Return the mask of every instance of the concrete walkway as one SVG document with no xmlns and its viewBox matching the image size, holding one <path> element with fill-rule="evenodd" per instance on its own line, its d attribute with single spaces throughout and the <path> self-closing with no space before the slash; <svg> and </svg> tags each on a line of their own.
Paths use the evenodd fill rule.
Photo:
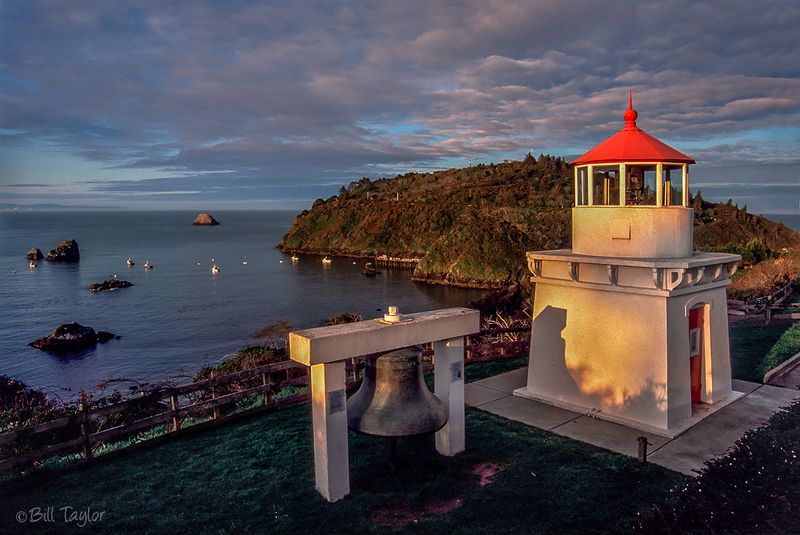
<svg viewBox="0 0 800 535">
<path fill-rule="evenodd" d="M 769 384 L 776 386 L 798 390 L 800 390 L 800 360 L 798 360 L 788 371 L 772 379 Z"/>
<path fill-rule="evenodd" d="M 465 400 L 468 405 L 500 416 L 626 455 L 636 456 L 638 452 L 638 436 L 646 436 L 651 444 L 648 450 L 648 461 L 692 476 L 703 467 L 705 461 L 722 454 L 736 442 L 745 432 L 766 422 L 773 413 L 800 397 L 800 391 L 780 387 L 734 380 L 733 389 L 746 395 L 719 410 L 678 437 L 671 439 L 546 404 L 513 396 L 513 390 L 525 386 L 527 379 L 527 367 L 468 384 L 465 388 Z"/>
</svg>

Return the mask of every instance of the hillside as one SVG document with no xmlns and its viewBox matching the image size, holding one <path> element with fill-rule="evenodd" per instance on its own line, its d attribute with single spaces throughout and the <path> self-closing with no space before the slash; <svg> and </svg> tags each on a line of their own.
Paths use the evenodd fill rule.
<svg viewBox="0 0 800 535">
<path fill-rule="evenodd" d="M 527 278 L 524 251 L 568 247 L 570 243 L 570 223 L 573 189 L 572 171 L 563 159 L 542 155 L 538 159 L 530 156 L 523 160 L 427 173 L 410 173 L 389 179 L 371 180 L 365 177 L 341 189 L 339 194 L 326 200 L 318 199 L 310 209 L 300 213 L 278 247 L 284 251 L 366 257 L 384 254 L 394 257 L 421 259 L 414 270 L 414 279 L 418 281 L 476 287 L 496 287 Z M 727 204 L 711 204 L 697 198 L 696 245 L 702 248 L 722 247 L 731 243 L 742 244 L 759 237 L 772 249 L 800 247 L 800 235 L 786 227 Z"/>
</svg>

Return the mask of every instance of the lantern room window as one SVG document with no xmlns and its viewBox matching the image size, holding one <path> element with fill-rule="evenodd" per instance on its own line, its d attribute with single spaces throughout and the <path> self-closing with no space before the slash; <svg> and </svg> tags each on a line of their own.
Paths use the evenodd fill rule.
<svg viewBox="0 0 800 535">
<path fill-rule="evenodd" d="M 576 170 L 576 188 L 575 197 L 577 206 L 585 205 L 589 205 L 589 182 L 588 167 L 581 167 Z"/>
<path fill-rule="evenodd" d="M 638 206 L 656 206 L 657 173 L 655 165 L 630 165 L 626 167 L 626 205 Z"/>
<path fill-rule="evenodd" d="M 593 185 L 594 189 L 593 196 L 594 205 L 619 205 L 620 194 L 619 165 L 608 165 L 606 166 L 593 166 L 593 172 L 594 176 Z"/>
<path fill-rule="evenodd" d="M 683 165 L 673 165 L 665 164 L 663 167 L 663 206 L 683 206 Z"/>
</svg>

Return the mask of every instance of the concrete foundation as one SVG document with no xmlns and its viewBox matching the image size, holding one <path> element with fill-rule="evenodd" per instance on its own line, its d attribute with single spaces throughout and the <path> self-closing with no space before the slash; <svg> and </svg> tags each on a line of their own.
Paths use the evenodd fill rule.
<svg viewBox="0 0 800 535">
<path fill-rule="evenodd" d="M 535 284 L 530 360 L 526 387 L 516 390 L 513 394 L 671 437 L 680 433 L 708 412 L 704 407 L 732 400 L 731 375 L 725 288 L 738 260 L 736 255 L 703 253 L 684 258 L 666 259 L 636 259 L 579 255 L 570 251 L 528 252 L 528 260 Z M 693 308 L 703 324 L 691 333 L 689 319 Z M 690 350 L 699 356 L 694 375 L 690 369 Z M 691 392 L 693 383 L 698 397 L 693 405 Z"/>
</svg>

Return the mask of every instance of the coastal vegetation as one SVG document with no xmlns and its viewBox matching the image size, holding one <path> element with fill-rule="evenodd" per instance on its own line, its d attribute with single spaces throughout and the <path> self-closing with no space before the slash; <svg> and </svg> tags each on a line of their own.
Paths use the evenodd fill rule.
<svg viewBox="0 0 800 535">
<path fill-rule="evenodd" d="M 728 298 L 746 301 L 768 294 L 788 284 L 800 279 L 800 251 L 788 251 L 780 253 L 773 253 L 762 260 L 736 273 L 728 290 Z"/>
<path fill-rule="evenodd" d="M 529 154 L 522 160 L 426 173 L 411 173 L 374 181 L 366 177 L 342 187 L 338 195 L 315 201 L 311 209 L 300 213 L 278 247 L 283 251 L 364 257 L 388 256 L 402 258 L 418 258 L 413 277 L 416 281 L 482 288 L 500 287 L 515 283 L 528 284 L 525 251 L 570 247 L 573 177 L 571 169 L 562 158 L 545 155 L 536 158 Z M 750 213 L 732 203 L 708 203 L 699 192 L 691 201 L 695 211 L 695 247 L 704 250 L 741 250 L 750 264 L 769 257 L 769 251 L 800 248 L 800 235 L 784 225 Z"/>
</svg>

